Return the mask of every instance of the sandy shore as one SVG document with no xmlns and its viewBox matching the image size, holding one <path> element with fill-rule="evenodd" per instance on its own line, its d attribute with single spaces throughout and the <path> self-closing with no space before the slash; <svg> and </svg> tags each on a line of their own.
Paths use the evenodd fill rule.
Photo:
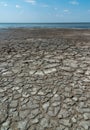
<svg viewBox="0 0 90 130">
<path fill-rule="evenodd" d="M 90 30 L 70 29 L 21 29 L 11 29 L 0 31 L 0 130 L 90 130 Z"/>
</svg>

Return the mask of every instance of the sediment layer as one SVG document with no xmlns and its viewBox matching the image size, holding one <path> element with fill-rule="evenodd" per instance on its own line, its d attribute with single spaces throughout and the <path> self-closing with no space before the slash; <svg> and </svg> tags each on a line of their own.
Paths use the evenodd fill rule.
<svg viewBox="0 0 90 130">
<path fill-rule="evenodd" d="M 8 30 L 0 31 L 0 130 L 90 130 L 90 39 L 89 34 L 90 36 L 90 30 L 53 29 L 12 29 Z"/>
</svg>

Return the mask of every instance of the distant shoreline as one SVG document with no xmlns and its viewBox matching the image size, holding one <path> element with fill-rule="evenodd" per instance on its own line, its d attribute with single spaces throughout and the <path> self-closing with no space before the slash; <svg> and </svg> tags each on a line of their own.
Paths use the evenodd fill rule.
<svg viewBox="0 0 90 130">
<path fill-rule="evenodd" d="M 53 28 L 58 29 L 90 29 L 90 23 L 0 23 L 0 29 L 7 29 L 22 28 L 28 28 L 26 29 L 30 28 L 33 29 L 31 28 L 38 29 L 36 28 L 41 29 L 45 29 L 43 28 L 49 29 L 47 28 L 52 29 L 52 28 L 55 29 Z"/>
<path fill-rule="evenodd" d="M 85 24 L 90 23 L 90 22 L 36 22 L 38 23 L 32 22 L 0 22 L 0 24 L 79 24 L 77 23 Z"/>
<path fill-rule="evenodd" d="M 80 40 L 79 39 L 83 41 L 84 39 L 88 39 L 89 41 L 90 37 L 90 29 L 76 29 L 60 28 L 62 29 L 58 28 L 9 28 L 7 29 L 3 28 L 5 29 L 0 29 L 0 39 L 4 40 L 4 39 L 8 41 L 9 40 L 19 39 L 21 41 L 26 39 L 35 38 L 35 39 L 38 38 L 47 38 L 51 39 L 53 38 L 57 38 L 61 39 L 59 38 L 72 39 L 76 39 Z"/>
<path fill-rule="evenodd" d="M 90 28 L 38 28 L 40 27 L 34 28 L 29 28 L 21 27 L 18 27 L 14 28 L 0 28 L 0 32 L 4 31 L 17 30 L 65 30 L 63 31 L 67 30 L 71 30 L 82 31 L 89 31 L 90 29 Z"/>
</svg>

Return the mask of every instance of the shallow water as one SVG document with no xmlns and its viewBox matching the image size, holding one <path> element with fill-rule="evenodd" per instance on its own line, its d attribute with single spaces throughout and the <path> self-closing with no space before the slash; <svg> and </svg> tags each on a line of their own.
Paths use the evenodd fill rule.
<svg viewBox="0 0 90 130">
<path fill-rule="evenodd" d="M 0 23 L 0 28 L 75 28 L 80 29 L 78 28 L 83 29 L 90 29 L 90 23 Z"/>
</svg>

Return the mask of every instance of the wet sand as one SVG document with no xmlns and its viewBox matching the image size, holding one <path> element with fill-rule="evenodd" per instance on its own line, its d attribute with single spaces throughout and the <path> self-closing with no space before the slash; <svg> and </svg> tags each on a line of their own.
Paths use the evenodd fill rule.
<svg viewBox="0 0 90 130">
<path fill-rule="evenodd" d="M 15 29 L 7 29 L 0 32 L 0 130 L 90 130 L 90 30 L 70 29 L 32 29 L 19 28 Z"/>
</svg>

